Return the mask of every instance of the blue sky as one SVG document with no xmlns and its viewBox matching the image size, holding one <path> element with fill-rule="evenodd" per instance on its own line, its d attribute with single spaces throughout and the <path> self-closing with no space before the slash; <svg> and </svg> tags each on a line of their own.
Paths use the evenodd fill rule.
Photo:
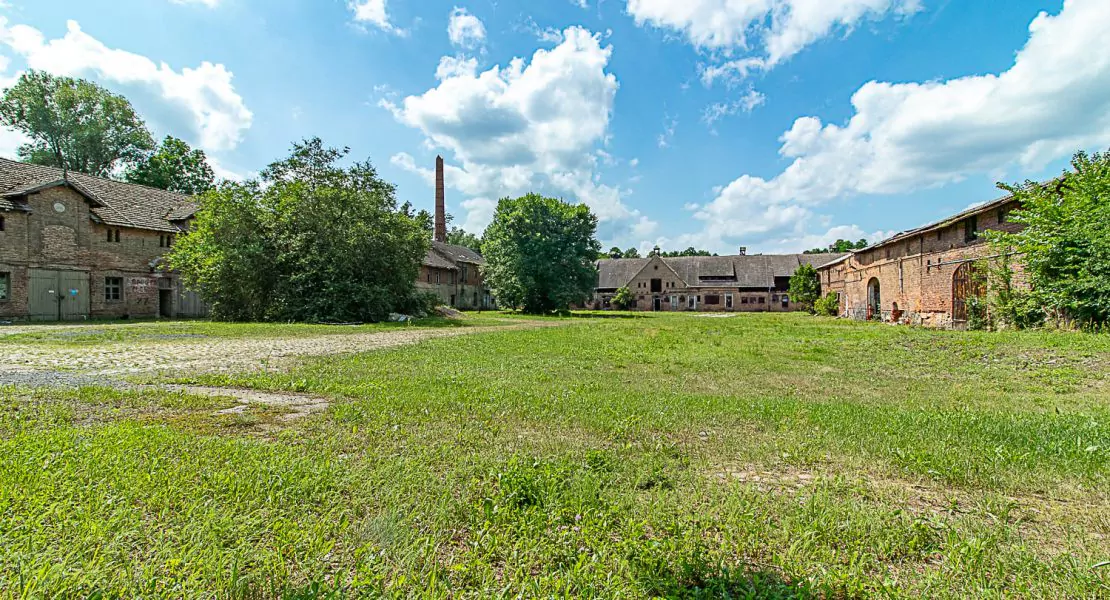
<svg viewBox="0 0 1110 600">
<path fill-rule="evenodd" d="M 1055 176 L 1075 151 L 1110 148 L 1110 53 L 1099 52 L 1110 17 L 1110 1 L 1078 0 L 984 2 L 967 0 L 468 0 L 52 0 L 9 0 L 0 12 L 0 81 L 4 86 L 27 67 L 90 78 L 131 98 L 157 136 L 172 133 L 207 151 L 224 177 L 248 177 L 285 153 L 293 140 L 315 135 L 373 161 L 385 178 L 398 184 L 399 199 L 431 209 L 433 157 L 441 153 L 448 163 L 448 208 L 458 223 L 479 231 L 488 222 L 497 198 L 532 190 L 589 204 L 600 217 L 599 236 L 605 246 L 678 249 L 691 245 L 727 253 L 742 245 L 756 252 L 800 251 L 843 237 L 872 239 L 933 220 L 1000 195 L 993 183 Z M 0 133 L 0 153 L 11 156 L 20 138 Z"/>
</svg>

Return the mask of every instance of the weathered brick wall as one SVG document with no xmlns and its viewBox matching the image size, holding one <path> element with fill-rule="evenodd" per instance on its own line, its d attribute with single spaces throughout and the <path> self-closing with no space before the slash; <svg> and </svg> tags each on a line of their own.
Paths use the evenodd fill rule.
<svg viewBox="0 0 1110 600">
<path fill-rule="evenodd" d="M 5 214 L 5 231 L 0 234 L 0 270 L 12 273 L 12 301 L 0 303 L 0 317 L 24 318 L 28 315 L 29 269 L 77 270 L 89 273 L 89 296 L 90 316 L 96 318 L 142 318 L 159 316 L 158 274 L 152 272 L 151 263 L 166 252 L 159 237 L 167 233 L 131 228 L 120 228 L 120 242 L 108 242 L 109 227 L 93 222 L 87 200 L 71 189 L 58 187 L 30 195 L 27 202 L 32 212 L 11 212 Z M 105 300 L 106 277 L 119 277 L 123 279 L 122 299 L 118 301 Z"/>
<path fill-rule="evenodd" d="M 425 266 L 422 265 L 416 284 L 418 290 L 435 293 L 443 304 L 450 305 L 454 295 L 454 307 L 466 309 L 491 308 L 480 272 L 476 265 L 468 265 L 465 282 L 462 272 Z"/>
<path fill-rule="evenodd" d="M 0 273 L 10 273 L 10 294 L 8 300 L 0 300 L 0 320 L 22 319 L 28 312 L 28 275 L 26 267 L 0 262 Z"/>
</svg>

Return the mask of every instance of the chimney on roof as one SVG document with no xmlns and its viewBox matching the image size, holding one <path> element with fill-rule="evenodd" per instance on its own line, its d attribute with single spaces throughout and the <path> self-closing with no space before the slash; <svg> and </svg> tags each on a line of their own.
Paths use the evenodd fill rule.
<svg viewBox="0 0 1110 600">
<path fill-rule="evenodd" d="M 446 242 L 447 238 L 447 233 L 445 203 L 444 166 L 444 162 L 441 156 L 436 156 L 436 184 L 435 195 L 434 240 L 440 242 Z"/>
<path fill-rule="evenodd" d="M 741 256 L 745 256 L 747 252 L 747 247 L 741 246 L 738 253 Z"/>
</svg>

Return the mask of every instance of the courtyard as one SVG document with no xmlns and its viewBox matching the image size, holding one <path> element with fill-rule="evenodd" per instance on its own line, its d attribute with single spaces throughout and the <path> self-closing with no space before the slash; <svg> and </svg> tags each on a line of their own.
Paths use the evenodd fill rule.
<svg viewBox="0 0 1110 600">
<path fill-rule="evenodd" d="M 1110 338 L 1077 333 L 940 331 L 786 314 L 581 314 L 569 319 L 487 313 L 417 323 L 342 327 L 171 322 L 0 327 L 0 596 L 345 597 L 856 597 L 1102 597 L 1110 592 Z"/>
</svg>

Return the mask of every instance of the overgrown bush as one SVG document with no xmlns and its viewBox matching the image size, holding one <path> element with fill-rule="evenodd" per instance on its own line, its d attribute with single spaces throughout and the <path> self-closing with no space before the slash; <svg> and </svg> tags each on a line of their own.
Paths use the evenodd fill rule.
<svg viewBox="0 0 1110 600">
<path fill-rule="evenodd" d="M 816 315 L 837 317 L 839 313 L 839 297 L 835 294 L 828 294 L 814 302 L 814 309 Z"/>
<path fill-rule="evenodd" d="M 1018 308 L 1034 303 L 1044 307 L 1046 315 L 1056 321 L 1095 331 L 1110 323 L 1110 153 L 1087 154 L 1080 151 L 1072 160 L 1073 171 L 1047 184 L 1033 182 L 1012 186 L 1002 185 L 1022 206 L 1011 215 L 1012 220 L 1025 226 L 1017 233 L 992 232 L 989 237 L 998 249 L 1020 255 L 1032 290 L 1033 302 L 1022 298 Z M 1015 322 L 1037 316 L 1027 310 L 1024 317 L 1011 315 Z"/>
<path fill-rule="evenodd" d="M 615 307 L 621 310 L 626 310 L 635 303 L 635 297 L 629 288 L 625 286 L 618 289 L 611 301 L 611 304 Z"/>
<path fill-rule="evenodd" d="M 802 264 L 791 277 L 789 283 L 789 296 L 792 301 L 804 307 L 811 312 L 815 311 L 813 304 L 820 298 L 820 280 L 816 270 L 811 264 Z"/>
<path fill-rule="evenodd" d="M 991 329 L 990 317 L 988 309 L 989 304 L 985 298 L 980 296 L 973 296 L 966 300 L 968 330 L 979 331 Z"/>
<path fill-rule="evenodd" d="M 336 166 L 349 150 L 326 148 L 318 138 L 294 145 L 292 156 L 269 166 L 258 181 L 225 184 L 200 198 L 201 206 L 191 231 L 181 237 L 168 255 L 169 264 L 211 305 L 214 317 L 230 320 L 283 321 L 381 321 L 391 313 L 415 309 L 420 303 L 415 293 L 415 281 L 428 246 L 425 218 L 413 215 L 407 206 L 398 206 L 393 185 L 381 180 L 369 162 L 345 167 Z"/>
</svg>

